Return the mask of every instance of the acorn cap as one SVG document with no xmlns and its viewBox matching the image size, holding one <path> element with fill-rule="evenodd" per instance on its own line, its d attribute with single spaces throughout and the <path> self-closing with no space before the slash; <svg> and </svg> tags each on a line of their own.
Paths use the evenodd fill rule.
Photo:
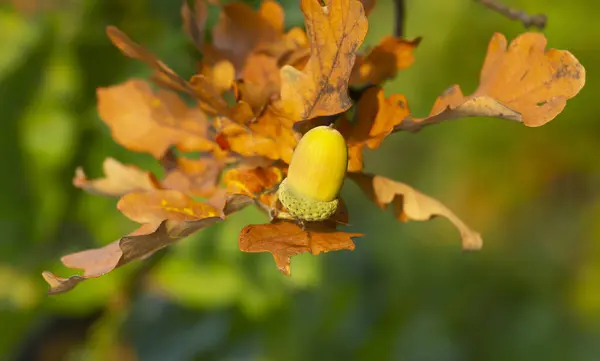
<svg viewBox="0 0 600 361">
<path fill-rule="evenodd" d="M 286 183 L 293 191 L 304 198 L 316 201 L 327 202 L 336 199 L 343 184 L 346 172 L 348 160 L 348 151 L 345 139 L 340 132 L 330 126 L 319 126 L 310 130 L 302 137 L 294 151 L 288 170 Z"/>
</svg>

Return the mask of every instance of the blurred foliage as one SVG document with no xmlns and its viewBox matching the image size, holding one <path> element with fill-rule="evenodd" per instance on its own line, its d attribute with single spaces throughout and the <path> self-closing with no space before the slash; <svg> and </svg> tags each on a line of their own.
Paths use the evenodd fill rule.
<svg viewBox="0 0 600 361">
<path fill-rule="evenodd" d="M 354 252 L 340 252 L 318 256 L 296 256 L 291 279 L 275 271 L 270 254 L 244 254 L 237 249 L 237 235 L 244 225 L 262 216 L 248 210 L 142 262 L 133 263 L 101 278 L 83 283 L 71 293 L 48 298 L 41 270 L 65 271 L 58 261 L 62 254 L 108 243 L 134 227 L 115 208 L 115 200 L 92 196 L 70 186 L 76 166 L 83 166 L 91 177 L 100 175 L 102 160 L 108 156 L 154 170 L 159 168 L 149 156 L 131 153 L 117 146 L 95 112 L 95 89 L 149 73 L 142 65 L 123 56 L 108 42 L 103 29 L 112 23 L 151 50 L 184 77 L 193 73 L 196 54 L 181 30 L 179 3 L 159 0 L 54 1 L 61 6 L 41 12 L 18 12 L 9 4 L 0 5 L 0 104 L 2 123 L 0 147 L 6 176 L 1 177 L 0 225 L 4 235 L 0 250 L 0 353 L 7 360 L 321 360 L 344 359 L 379 360 L 528 360 L 597 360 L 600 350 L 600 205 L 600 168 L 594 155 L 600 140 L 599 74 L 594 68 L 600 61 L 597 14 L 593 0 L 572 1 L 506 0 L 507 4 L 548 15 L 548 46 L 571 51 L 588 70 L 587 85 L 554 121 L 538 129 L 492 119 L 469 119 L 431 127 L 417 134 L 396 134 L 378 150 L 366 154 L 371 171 L 404 181 L 443 201 L 484 235 L 485 245 L 481 252 L 461 254 L 454 229 L 446 221 L 400 224 L 376 211 L 351 183 L 342 191 L 353 212 L 352 228 L 367 233 Z M 476 87 L 480 66 L 491 34 L 497 30 L 511 39 L 524 30 L 521 24 L 508 20 L 471 1 L 407 1 L 407 37 L 423 36 L 414 65 L 387 85 L 386 90 L 405 94 L 414 114 L 426 114 L 437 95 L 450 84 L 460 83 L 467 94 Z M 394 23 L 391 1 L 380 0 L 372 16 L 367 45 L 390 33 Z M 296 1 L 285 0 L 287 26 L 300 25 L 303 20 Z"/>
</svg>

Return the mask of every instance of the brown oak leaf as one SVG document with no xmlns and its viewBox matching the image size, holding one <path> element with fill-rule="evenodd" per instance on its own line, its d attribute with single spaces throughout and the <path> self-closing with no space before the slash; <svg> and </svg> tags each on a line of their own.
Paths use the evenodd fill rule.
<svg viewBox="0 0 600 361">
<path fill-rule="evenodd" d="M 277 108 L 273 106 L 267 106 L 264 112 L 253 122 L 247 125 L 242 125 L 223 117 L 219 117 L 215 119 L 214 126 L 219 133 L 217 137 L 222 148 L 228 149 L 244 156 L 263 156 L 273 160 L 282 160 L 287 163 L 290 162 L 294 149 L 298 141 L 298 135 L 293 129 L 293 121 L 287 117 Z"/>
<path fill-rule="evenodd" d="M 482 246 L 482 242 L 481 235 L 470 228 L 451 211 L 439 201 L 423 194 L 403 183 L 397 182 L 381 176 L 374 175 L 363 173 L 350 173 L 349 178 L 353 180 L 363 190 L 370 200 L 382 209 L 386 208 L 388 204 L 392 204 L 395 216 L 399 220 L 405 222 L 409 220 L 426 221 L 438 216 L 444 217 L 453 223 L 460 233 L 462 241 L 462 248 L 465 250 L 479 250 Z"/>
<path fill-rule="evenodd" d="M 282 66 L 281 71 L 281 97 L 283 108 L 295 122 L 317 117 L 337 114 L 350 108 L 352 103 L 348 95 L 348 86 L 349 78 L 355 59 L 357 50 L 361 45 L 364 39 L 368 28 L 366 15 L 359 0 L 332 0 L 326 1 L 326 5 L 322 6 L 319 0 L 301 0 L 301 8 L 305 17 L 306 32 L 310 41 L 311 55 L 306 65 L 301 71 L 290 65 Z"/>
<path fill-rule="evenodd" d="M 181 15 L 183 23 L 183 28 L 196 47 L 199 52 L 203 52 L 205 40 L 206 23 L 208 16 L 208 10 L 206 0 L 196 0 L 192 9 L 186 0 L 183 2 L 181 10 Z"/>
<path fill-rule="evenodd" d="M 174 164 L 170 166 L 161 182 L 163 187 L 176 190 L 200 197 L 209 197 L 217 190 L 220 175 L 226 163 L 224 161 L 213 156 L 206 156 L 198 159 L 190 159 L 183 157 L 179 157 L 174 160 Z"/>
<path fill-rule="evenodd" d="M 545 49 L 547 42 L 544 34 L 529 32 L 516 37 L 507 48 L 507 39 L 501 34 L 495 32 L 489 44 L 486 57 L 481 71 L 479 88 L 472 94 L 464 97 L 459 86 L 454 85 L 437 98 L 428 117 L 408 119 L 398 126 L 397 130 L 417 131 L 425 126 L 459 118 L 472 117 L 494 117 L 521 122 L 530 127 L 541 126 L 555 118 L 565 107 L 567 100 L 575 96 L 585 84 L 585 69 L 571 53 L 565 50 Z"/>
<path fill-rule="evenodd" d="M 283 28 L 284 14 L 280 4 L 271 0 L 264 0 L 257 12 L 247 4 L 240 2 L 234 2 L 221 6 L 221 11 L 218 22 L 213 31 L 212 44 L 205 46 L 204 52 L 209 62 L 214 62 L 225 59 L 231 62 L 235 67 L 237 74 L 241 74 L 245 66 L 248 56 L 264 44 L 275 43 L 280 41 L 283 35 Z"/>
<path fill-rule="evenodd" d="M 412 40 L 408 40 L 391 36 L 387 36 L 382 39 L 379 44 L 370 51 L 366 56 L 360 55 L 357 56 L 350 79 L 350 85 L 361 85 L 366 84 L 375 85 L 379 85 L 387 80 L 395 77 L 398 71 L 410 67 L 414 61 L 414 51 L 421 41 L 421 37 Z"/>
<path fill-rule="evenodd" d="M 48 293 L 52 295 L 68 291 L 87 279 L 101 277 L 116 268 L 138 259 L 145 259 L 157 251 L 170 245 L 198 231 L 221 221 L 230 214 L 239 210 L 252 203 L 251 199 L 244 195 L 229 195 L 220 209 L 209 205 L 191 201 L 184 196 L 175 195 L 175 191 L 161 191 L 157 193 L 140 193 L 126 198 L 121 204 L 122 210 L 131 218 L 137 221 L 149 221 L 135 231 L 103 247 L 82 251 L 64 256 L 61 260 L 67 268 L 84 270 L 83 275 L 76 275 L 66 278 L 59 277 L 48 271 L 44 271 L 42 275 L 50 286 Z M 137 205 L 131 202 L 147 202 L 152 207 Z M 162 198 L 155 196 L 158 194 L 163 195 L 168 204 L 162 204 Z"/>
<path fill-rule="evenodd" d="M 355 246 L 352 237 L 360 237 L 364 235 L 357 233 L 348 233 L 336 230 L 331 224 L 323 223 L 308 224 L 305 231 L 297 223 L 285 221 L 277 221 L 268 224 L 248 225 L 242 229 L 239 239 L 239 249 L 244 252 L 270 252 L 273 256 L 279 271 L 288 276 L 291 274 L 291 257 L 308 251 L 315 255 L 324 252 L 343 250 L 354 250 Z"/>
<path fill-rule="evenodd" d="M 87 178 L 83 168 L 78 167 L 73 181 L 74 186 L 83 189 L 89 193 L 115 197 L 121 196 L 132 191 L 146 191 L 161 188 L 160 184 L 154 175 L 150 172 L 141 170 L 139 167 L 132 165 L 125 165 L 114 159 L 109 157 L 104 160 L 103 167 L 105 177 L 91 180 Z"/>
<path fill-rule="evenodd" d="M 175 145 L 180 149 L 186 151 L 211 151 L 216 145 L 207 139 L 207 130 L 209 125 L 203 112 L 197 108 L 191 108 L 174 92 L 160 89 L 155 93 L 147 82 L 137 79 L 127 80 L 124 84 L 97 89 L 98 105 L 98 110 L 100 117 L 111 129 L 113 138 L 121 145 L 134 151 L 151 153 L 155 158 L 160 159 L 171 145 Z"/>
</svg>

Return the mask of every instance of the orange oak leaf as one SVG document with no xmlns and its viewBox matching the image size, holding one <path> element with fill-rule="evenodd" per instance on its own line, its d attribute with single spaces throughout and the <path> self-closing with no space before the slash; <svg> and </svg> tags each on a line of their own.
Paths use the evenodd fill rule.
<svg viewBox="0 0 600 361">
<path fill-rule="evenodd" d="M 111 129 L 113 138 L 120 144 L 131 150 L 150 153 L 159 160 L 171 145 L 175 145 L 183 151 L 209 151 L 214 148 L 215 144 L 207 139 L 208 122 L 204 113 L 196 108 L 190 108 L 176 93 L 166 90 L 159 90 L 155 93 L 147 82 L 137 79 L 132 79 L 122 84 L 104 88 L 97 88 L 98 110 L 100 117 Z"/>
<path fill-rule="evenodd" d="M 141 191 L 157 189 L 162 187 L 155 176 L 150 172 L 142 170 L 136 166 L 123 164 L 111 157 L 104 159 L 103 168 L 105 177 L 91 180 L 87 178 L 83 168 L 78 167 L 73 181 L 74 186 L 83 189 L 89 193 L 115 197 L 121 196 L 132 191 Z"/>
<path fill-rule="evenodd" d="M 565 50 L 545 49 L 547 41 L 543 34 L 528 32 L 516 37 L 507 48 L 507 39 L 501 34 L 495 32 L 489 44 L 486 57 L 481 71 L 479 88 L 472 94 L 464 97 L 459 86 L 454 85 L 437 98 L 428 118 L 406 119 L 396 130 L 418 131 L 425 126 L 453 119 L 478 116 L 485 117 L 494 117 L 521 122 L 530 127 L 541 126 L 555 118 L 565 107 L 567 100 L 575 96 L 585 84 L 585 69 L 571 53 Z"/>
<path fill-rule="evenodd" d="M 283 37 L 283 27 L 284 15 L 283 10 L 277 2 L 270 0 L 264 0 L 257 12 L 247 4 L 240 2 L 234 2 L 221 6 L 221 11 L 217 25 L 213 29 L 212 44 L 205 46 L 204 52 L 210 62 L 214 62 L 225 59 L 233 64 L 239 75 L 243 70 L 248 56 L 261 45 L 278 42 Z"/>
<path fill-rule="evenodd" d="M 363 173 L 350 173 L 348 177 L 356 183 L 374 203 L 382 209 L 386 208 L 388 204 L 392 204 L 395 216 L 399 220 L 405 222 L 409 220 L 426 221 L 438 216 L 444 217 L 451 221 L 460 233 L 462 241 L 462 248 L 465 250 L 479 250 L 482 246 L 482 239 L 480 234 L 470 228 L 451 211 L 439 201 L 423 194 L 403 183 L 397 182 L 381 176 L 374 175 Z"/>
<path fill-rule="evenodd" d="M 284 170 L 278 166 L 270 166 L 266 167 L 246 168 L 235 168 L 228 171 L 223 175 L 222 180 L 226 187 L 228 193 L 235 194 L 244 194 L 257 200 L 264 210 L 269 210 L 275 204 L 277 187 L 286 175 Z"/>
<path fill-rule="evenodd" d="M 220 117 L 216 118 L 214 126 L 219 133 L 218 138 L 226 147 L 232 151 L 245 156 L 263 156 L 273 160 L 282 160 L 288 164 L 298 141 L 298 135 L 293 129 L 293 121 L 280 112 L 275 106 L 267 106 L 264 112 L 253 122 L 247 125 L 238 124 L 226 118 Z"/>
<path fill-rule="evenodd" d="M 155 83 L 166 88 L 187 93 L 198 100 L 202 110 L 214 114 L 224 114 L 229 110 L 226 102 L 221 96 L 218 88 L 215 87 L 211 80 L 202 75 L 195 75 L 189 82 L 183 79 L 153 54 L 140 45 L 135 42 L 117 28 L 113 26 L 108 26 L 106 30 L 108 36 L 114 45 L 125 55 L 129 57 L 143 62 L 156 72 L 152 79 Z"/>
<path fill-rule="evenodd" d="M 243 228 L 239 237 L 239 247 L 241 251 L 254 253 L 259 252 L 270 252 L 273 256 L 279 270 L 285 275 L 291 275 L 291 257 L 307 252 L 317 255 L 322 252 L 342 250 L 354 250 L 355 246 L 352 237 L 360 237 L 364 235 L 357 233 L 348 233 L 337 230 L 329 224 L 319 223 L 309 224 L 305 230 L 295 223 L 286 221 L 277 221 L 267 224 L 249 225 Z"/>
<path fill-rule="evenodd" d="M 351 124 L 345 116 L 341 116 L 339 129 L 346 139 L 349 151 L 349 156 L 348 171 L 353 172 L 361 171 L 363 167 L 363 159 L 362 154 L 365 147 L 372 149 L 377 149 L 385 138 L 394 131 L 395 127 L 408 117 L 410 112 L 405 96 L 401 94 L 394 94 L 386 99 L 383 89 L 379 87 L 371 87 L 364 91 L 356 107 L 356 112 L 354 116 L 354 122 Z"/>
<path fill-rule="evenodd" d="M 391 36 L 387 36 L 382 39 L 380 43 L 369 52 L 366 56 L 358 55 L 350 77 L 350 85 L 356 85 L 367 84 L 374 85 L 378 85 L 389 79 L 394 78 L 399 70 L 405 69 L 411 66 L 414 61 L 414 51 L 421 41 L 421 37 L 412 40 L 408 40 Z"/>
<path fill-rule="evenodd" d="M 171 68 L 157 58 L 154 54 L 132 40 L 115 26 L 107 26 L 106 31 L 107 35 L 113 44 L 126 56 L 143 62 L 155 72 L 153 79 L 156 83 L 171 89 L 184 92 L 193 95 L 194 93 L 188 82 L 175 73 Z"/>
<path fill-rule="evenodd" d="M 410 115 L 410 110 L 405 96 L 401 94 L 394 94 L 387 98 L 385 97 L 384 90 L 380 87 L 372 87 L 364 91 L 357 106 L 353 122 L 352 124 L 343 116 L 341 121 L 340 130 L 347 139 L 349 145 L 356 144 L 363 144 L 372 149 L 377 149 L 380 145 L 384 138 L 393 132 L 394 128 Z"/>
<path fill-rule="evenodd" d="M 161 182 L 163 187 L 191 194 L 200 197 L 209 197 L 217 190 L 219 178 L 223 169 L 225 166 L 225 162 L 212 156 L 207 156 L 197 159 L 190 159 L 182 157 L 175 158 L 173 165 L 167 171 L 165 176 Z"/>
<path fill-rule="evenodd" d="M 355 59 L 357 50 L 361 45 L 364 39 L 368 28 L 367 19 L 361 3 L 357 0 L 332 0 L 326 1 L 326 5 L 322 6 L 319 0 L 301 0 L 301 8 L 304 14 L 307 34 L 310 41 L 311 55 L 303 70 L 299 70 L 290 65 L 286 65 L 281 68 L 281 97 L 283 108 L 295 122 L 317 117 L 337 114 L 350 108 L 352 103 L 348 95 L 348 86 L 349 78 Z"/>
<path fill-rule="evenodd" d="M 210 205 L 196 201 L 184 193 L 176 190 L 154 190 L 156 191 L 134 192 L 128 193 L 122 197 L 117 204 L 117 208 L 127 217 L 135 222 L 144 224 L 149 223 L 157 224 L 166 219 L 184 221 L 188 221 L 220 216 L 219 211 Z"/>
<path fill-rule="evenodd" d="M 83 275 L 76 275 L 66 278 L 59 277 L 48 271 L 44 271 L 42 275 L 50 286 L 48 294 L 52 295 L 66 292 L 72 289 L 78 284 L 90 278 L 96 278 L 106 274 L 116 268 L 138 259 L 145 259 L 157 251 L 170 245 L 198 231 L 221 221 L 230 214 L 240 210 L 253 202 L 249 197 L 242 195 L 229 195 L 226 201 L 222 203 L 222 208 L 218 209 L 207 205 L 201 206 L 190 204 L 185 200 L 180 199 L 172 206 L 186 206 L 193 210 L 193 216 L 184 211 L 178 211 L 168 210 L 163 207 L 153 213 L 147 213 L 132 206 L 127 211 L 139 221 L 151 221 L 155 223 L 145 223 L 135 231 L 103 247 L 82 251 L 64 256 L 61 260 L 66 267 L 73 269 L 80 269 L 84 271 Z M 164 219 L 156 223 L 161 212 L 164 216 L 175 217 L 172 219 Z M 174 198 L 170 196 L 168 201 L 173 202 Z M 216 216 L 212 214 L 222 214 Z M 129 198 L 128 202 L 133 199 Z"/>
</svg>

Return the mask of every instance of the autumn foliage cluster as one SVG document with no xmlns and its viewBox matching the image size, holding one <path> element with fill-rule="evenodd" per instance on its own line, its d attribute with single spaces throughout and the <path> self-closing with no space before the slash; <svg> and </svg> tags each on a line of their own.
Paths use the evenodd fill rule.
<svg viewBox="0 0 600 361">
<path fill-rule="evenodd" d="M 189 79 L 183 79 L 153 54 L 115 27 L 106 28 L 109 40 L 126 56 L 141 61 L 153 70 L 152 82 L 139 78 L 97 90 L 99 116 L 111 130 L 114 140 L 131 151 L 149 153 L 161 164 L 165 175 L 161 177 L 108 157 L 104 163 L 105 178 L 88 179 L 82 169 L 77 169 L 73 185 L 91 193 L 120 198 L 116 208 L 141 227 L 106 246 L 63 256 L 64 266 L 85 272 L 65 279 L 46 271 L 42 274 L 51 287 L 50 295 L 67 291 L 86 279 L 98 277 L 133 260 L 142 259 L 188 235 L 227 219 L 229 215 L 253 204 L 273 216 L 273 207 L 283 207 L 274 198 L 302 133 L 318 125 L 333 124 L 345 137 L 349 155 L 346 178 L 357 183 L 371 201 L 383 209 L 391 205 L 398 221 L 427 220 L 439 215 L 450 220 L 460 232 L 463 249 L 479 249 L 482 243 L 480 235 L 465 224 L 443 204 L 402 183 L 363 171 L 363 151 L 377 149 L 388 136 L 401 131 L 417 132 L 428 125 L 465 117 L 494 117 L 519 122 L 530 127 L 541 126 L 556 117 L 585 84 L 585 70 L 569 51 L 546 49 L 546 38 L 540 33 L 526 32 L 508 44 L 503 34 L 492 35 L 481 71 L 479 87 L 468 96 L 455 84 L 437 98 L 429 114 L 421 118 L 411 114 L 408 101 L 402 94 L 385 95 L 381 85 L 414 62 L 413 53 L 422 39 L 406 39 L 389 36 L 368 51 L 361 47 L 369 26 L 367 18 L 376 2 L 353 0 L 300 0 L 306 28 L 284 29 L 284 12 L 276 1 L 264 0 L 257 10 L 238 2 L 221 4 L 214 0 L 196 0 L 192 6 L 185 1 L 181 9 L 183 28 L 201 55 L 196 74 Z M 280 271 L 289 276 L 291 256 L 305 252 L 315 253 L 356 248 L 352 239 L 363 235 L 343 231 L 350 212 L 342 205 L 330 220 L 300 225 L 292 220 L 265 217 L 265 224 L 247 225 L 238 236 L 241 252 L 271 252 Z M 220 15 L 209 39 L 205 30 L 209 6 L 219 7 Z"/>
</svg>

